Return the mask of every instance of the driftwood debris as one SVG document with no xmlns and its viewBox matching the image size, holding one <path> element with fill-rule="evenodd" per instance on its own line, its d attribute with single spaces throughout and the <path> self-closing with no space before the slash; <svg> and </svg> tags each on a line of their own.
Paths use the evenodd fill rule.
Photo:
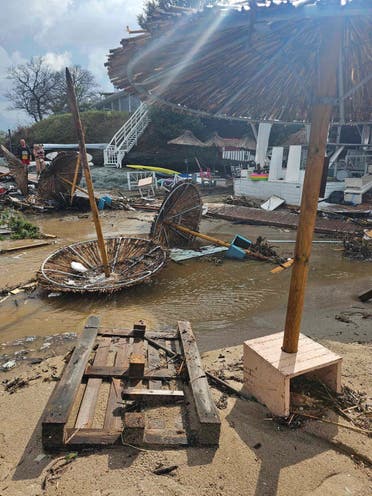
<svg viewBox="0 0 372 496">
<path fill-rule="evenodd" d="M 0 145 L 2 151 L 8 164 L 10 171 L 11 175 L 13 175 L 16 183 L 21 192 L 26 197 L 28 193 L 28 170 L 27 165 L 23 164 L 19 159 L 4 146 Z"/>
<path fill-rule="evenodd" d="M 362 293 L 358 296 L 359 300 L 363 302 L 365 302 L 371 299 L 372 297 L 372 289 L 369 289 L 369 290 Z"/>
</svg>

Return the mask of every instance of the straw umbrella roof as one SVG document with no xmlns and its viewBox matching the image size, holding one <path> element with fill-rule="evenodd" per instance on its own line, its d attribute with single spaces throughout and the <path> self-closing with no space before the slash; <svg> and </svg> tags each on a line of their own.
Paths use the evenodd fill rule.
<svg viewBox="0 0 372 496">
<path fill-rule="evenodd" d="M 222 148 L 227 148 L 225 147 L 240 149 L 245 149 L 254 150 L 256 149 L 256 145 L 255 141 L 248 136 L 241 138 L 224 138 L 220 136 L 216 131 L 205 143 L 206 146 L 214 146 Z"/>
<path fill-rule="evenodd" d="M 122 40 L 120 47 L 110 51 L 107 65 L 110 79 L 117 88 L 128 90 L 159 103 L 168 103 L 181 110 L 220 117 L 287 122 L 308 121 L 310 108 L 314 98 L 314 87 L 318 77 L 317 66 L 322 28 L 329 18 L 341 17 L 343 21 L 343 36 L 339 72 L 339 95 L 333 116 L 334 122 L 372 122 L 372 2 L 368 0 L 293 0 L 285 3 L 259 2 L 248 1 L 238 2 L 238 8 L 206 8 L 201 11 L 173 8 L 156 12 L 146 33 Z"/>
<path fill-rule="evenodd" d="M 205 147 L 206 145 L 196 137 L 195 136 L 190 130 L 185 130 L 181 135 L 169 141 L 168 140 L 168 144 L 173 145 L 183 145 L 190 146 Z"/>
</svg>

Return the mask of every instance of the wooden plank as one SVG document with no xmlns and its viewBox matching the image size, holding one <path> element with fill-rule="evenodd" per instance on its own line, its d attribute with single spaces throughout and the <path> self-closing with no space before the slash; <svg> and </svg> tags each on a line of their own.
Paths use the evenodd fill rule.
<svg viewBox="0 0 372 496">
<path fill-rule="evenodd" d="M 146 399 L 150 399 L 151 397 L 168 399 L 172 397 L 176 399 L 183 398 L 185 394 L 180 390 L 148 389 L 127 388 L 122 390 L 123 397 L 131 399 L 139 399 L 143 398 Z"/>
<path fill-rule="evenodd" d="M 109 396 L 106 408 L 106 413 L 104 423 L 104 429 L 111 431 L 112 430 L 122 430 L 122 423 L 121 412 L 122 408 L 120 404 L 121 400 L 121 384 L 119 379 L 113 378 L 111 382 Z M 129 366 L 129 356 L 131 348 L 128 338 L 121 338 L 117 344 L 118 348 L 115 359 L 115 366 L 119 367 L 128 368 Z"/>
<path fill-rule="evenodd" d="M 200 426 L 198 437 L 198 442 L 201 444 L 215 445 L 219 443 L 219 439 L 221 424 L 217 408 L 214 403 L 205 373 L 202 364 L 199 352 L 194 335 L 192 331 L 190 323 L 186 321 L 179 321 L 178 325 L 184 353 L 196 410 Z"/>
<path fill-rule="evenodd" d="M 128 329 L 99 329 L 99 335 L 105 336 L 130 337 L 135 337 L 135 331 Z M 146 331 L 145 338 L 156 339 L 178 339 L 179 336 L 177 331 L 166 332 L 162 332 Z"/>
<path fill-rule="evenodd" d="M 61 379 L 56 386 L 45 408 L 42 420 L 42 437 L 44 447 L 54 448 L 63 446 L 64 439 L 64 427 L 67 421 L 80 385 L 86 366 L 96 338 L 99 325 L 99 319 L 91 315 L 88 319 L 81 336 L 79 339 L 70 359 L 63 372 Z"/>
<path fill-rule="evenodd" d="M 129 367 L 103 366 L 90 366 L 85 369 L 84 375 L 85 377 L 110 378 L 110 377 L 117 378 L 129 378 Z M 169 373 L 168 369 L 164 368 L 156 370 L 146 369 L 145 367 L 144 374 L 137 378 L 146 379 L 169 379 L 176 378 L 176 376 Z"/>
<path fill-rule="evenodd" d="M 98 398 L 99 391 L 102 381 L 100 378 L 92 378 L 87 380 L 87 385 L 85 391 L 80 407 L 77 419 L 75 425 L 76 428 L 90 428 L 93 423 L 95 409 Z M 106 365 L 110 347 L 111 339 L 109 338 L 102 338 L 102 342 L 99 344 L 93 363 L 95 366 Z"/>
</svg>

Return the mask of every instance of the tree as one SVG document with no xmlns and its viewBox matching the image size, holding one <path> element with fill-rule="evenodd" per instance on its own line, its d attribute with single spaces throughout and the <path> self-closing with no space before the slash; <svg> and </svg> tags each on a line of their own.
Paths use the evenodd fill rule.
<svg viewBox="0 0 372 496">
<path fill-rule="evenodd" d="M 94 101 L 98 99 L 98 86 L 92 73 L 88 70 L 84 69 L 77 65 L 76 65 L 69 69 L 74 83 L 77 100 L 81 110 L 85 110 L 90 107 Z M 69 112 L 69 107 L 67 99 L 67 88 L 66 84 L 65 71 L 61 70 L 55 74 L 55 83 L 53 104 L 51 108 L 53 113 Z"/>
<path fill-rule="evenodd" d="M 66 85 L 64 71 L 53 71 L 43 57 L 34 57 L 28 63 L 9 68 L 8 77 L 12 83 L 12 88 L 5 95 L 12 103 L 11 109 L 19 109 L 23 110 L 37 122 L 41 120 L 52 113 L 58 113 L 68 111 L 66 92 Z M 87 107 L 97 96 L 97 91 L 98 87 L 91 72 L 78 66 L 74 66 L 71 70 L 75 84 L 78 102 L 82 108 Z"/>
<path fill-rule="evenodd" d="M 8 72 L 8 78 L 12 83 L 12 87 L 5 95 L 12 103 L 11 109 L 19 109 L 23 110 L 37 122 L 50 113 L 50 107 L 55 81 L 55 74 L 45 62 L 42 57 L 35 57 L 25 64 L 21 64 L 10 68 Z"/>
</svg>

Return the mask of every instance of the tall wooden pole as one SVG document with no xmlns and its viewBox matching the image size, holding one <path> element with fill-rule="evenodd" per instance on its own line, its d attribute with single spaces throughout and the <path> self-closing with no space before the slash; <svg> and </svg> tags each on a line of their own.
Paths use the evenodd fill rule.
<svg viewBox="0 0 372 496">
<path fill-rule="evenodd" d="M 315 100 L 312 108 L 311 121 L 311 128 L 308 152 L 303 188 L 299 222 L 295 250 L 295 260 L 292 271 L 286 318 L 284 337 L 282 349 L 288 353 L 296 353 L 298 349 L 298 344 L 304 301 L 314 229 L 316 219 L 319 195 L 330 120 L 337 93 L 337 72 L 343 27 L 341 18 L 329 18 L 321 22 L 321 39 L 318 71 L 315 92 Z"/>
<path fill-rule="evenodd" d="M 87 158 L 84 132 L 80 117 L 74 86 L 71 75 L 67 67 L 66 70 L 67 95 L 72 114 L 78 137 L 80 162 L 83 168 L 85 179 L 86 180 L 89 197 L 90 205 L 97 235 L 97 239 L 104 271 L 106 277 L 110 277 L 110 268 L 108 262 L 107 253 L 97 206 L 95 198 L 92 180 Z"/>
</svg>

